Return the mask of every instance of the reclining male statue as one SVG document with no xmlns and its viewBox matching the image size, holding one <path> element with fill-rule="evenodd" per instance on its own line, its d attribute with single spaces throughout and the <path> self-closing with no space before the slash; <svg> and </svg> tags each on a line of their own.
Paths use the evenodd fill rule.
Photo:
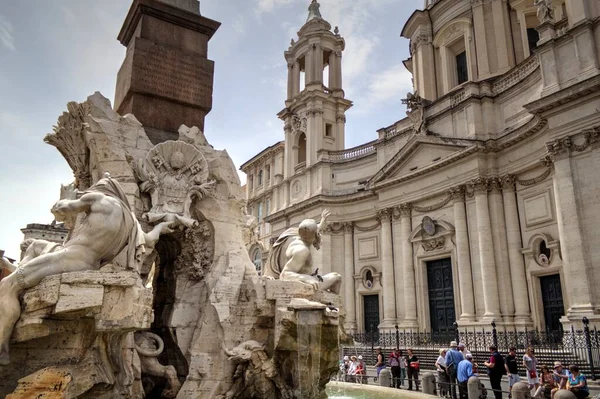
<svg viewBox="0 0 600 399">
<path fill-rule="evenodd" d="M 125 194 L 118 182 L 106 174 L 104 178 L 84 192 L 80 199 L 63 199 L 58 201 L 51 210 L 58 222 L 65 222 L 66 228 L 73 227 L 62 248 L 54 248 L 50 251 L 39 251 L 39 256 L 26 256 L 14 272 L 0 282 L 0 348 L 0 365 L 10 364 L 9 351 L 9 341 L 15 324 L 19 319 L 21 311 L 18 295 L 24 290 L 35 286 L 45 277 L 61 273 L 94 270 L 98 270 L 111 261 L 130 243 L 127 253 L 128 267 L 133 267 L 141 262 L 147 246 L 153 247 L 162 233 L 172 232 L 168 222 L 159 224 L 148 234 L 144 233 L 132 212 Z M 1 257 L 0 263 L 7 263 Z"/>
<path fill-rule="evenodd" d="M 320 276 L 313 272 L 313 265 L 310 247 L 314 246 L 319 251 L 321 243 L 321 232 L 326 226 L 326 219 L 330 214 L 329 210 L 324 210 L 319 225 L 312 219 L 306 219 L 301 222 L 298 228 L 291 228 L 285 231 L 276 241 L 271 248 L 264 274 L 265 277 L 290 281 L 298 281 L 311 286 L 316 290 L 327 290 L 339 294 L 342 280 L 341 275 L 335 272 Z"/>
</svg>

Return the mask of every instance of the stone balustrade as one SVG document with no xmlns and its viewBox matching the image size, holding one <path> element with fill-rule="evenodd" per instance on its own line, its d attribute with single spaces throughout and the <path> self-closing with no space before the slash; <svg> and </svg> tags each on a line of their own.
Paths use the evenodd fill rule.
<svg viewBox="0 0 600 399">
<path fill-rule="evenodd" d="M 372 141 L 365 144 L 355 147 L 341 151 L 329 151 L 329 161 L 336 162 L 354 160 L 376 153 L 375 141 Z"/>
</svg>

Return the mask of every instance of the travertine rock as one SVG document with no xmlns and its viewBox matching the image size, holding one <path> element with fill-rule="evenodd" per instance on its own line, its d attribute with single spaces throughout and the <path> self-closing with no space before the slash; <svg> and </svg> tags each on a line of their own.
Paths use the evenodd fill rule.
<svg viewBox="0 0 600 399">
<path fill-rule="evenodd" d="M 88 170 L 93 182 L 106 170 L 119 180 L 136 216 L 160 214 L 157 220 L 183 221 L 176 230 L 162 235 L 151 247 L 157 254 L 139 267 L 133 267 L 122 254 L 100 271 L 75 272 L 47 278 L 23 295 L 24 312 L 15 329 L 12 369 L 0 368 L 0 394 L 12 392 L 23 377 L 33 375 L 19 385 L 19 395 L 29 394 L 27 381 L 39 379 L 68 385 L 62 397 L 173 397 L 181 384 L 177 398 L 212 398 L 242 392 L 240 398 L 259 392 L 266 399 L 303 395 L 307 398 L 321 397 L 330 374 L 336 373 L 340 326 L 339 295 L 314 289 L 303 282 L 260 279 L 244 245 L 242 230 L 246 225 L 243 197 L 236 169 L 226 152 L 213 149 L 198 128 L 180 127 L 180 139 L 152 146 L 139 123 L 131 116 L 122 117 L 113 112 L 108 101 L 97 93 L 85 103 L 70 108 L 86 111 L 76 117 L 84 122 L 78 132 L 80 151 L 90 154 L 86 165 L 78 163 L 79 170 Z M 201 161 L 194 170 L 188 169 L 194 162 L 173 169 L 171 156 L 183 147 Z M 192 188 L 212 180 L 209 195 L 189 194 Z M 144 346 L 154 346 L 138 337 L 155 337 L 156 353 L 146 353 Z M 136 184 L 135 163 L 143 159 L 144 174 L 137 173 L 141 189 Z M 236 359 L 230 359 L 224 348 L 238 348 Z M 153 332 L 137 332 L 137 351 L 132 332 L 146 329 Z M 258 358 L 263 369 L 253 377 Z M 236 370 L 248 374 L 246 378 L 234 377 Z M 63 379 L 65 375 L 72 375 L 72 383 Z M 165 387 L 163 377 L 169 378 L 170 386 Z M 251 348 L 243 351 L 249 341 L 254 343 Z M 170 179 L 167 185 L 160 179 Z"/>
</svg>

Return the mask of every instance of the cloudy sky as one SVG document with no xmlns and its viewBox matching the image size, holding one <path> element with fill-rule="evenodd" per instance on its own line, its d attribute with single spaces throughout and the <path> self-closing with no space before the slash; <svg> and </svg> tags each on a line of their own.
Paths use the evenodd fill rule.
<svg viewBox="0 0 600 399">
<path fill-rule="evenodd" d="M 124 57 L 125 49 L 116 39 L 131 2 L 127 0 L 0 0 L 0 218 L 0 249 L 5 249 L 7 257 L 18 257 L 22 233 L 18 230 L 30 222 L 49 223 L 54 219 L 49 210 L 58 197 L 60 184 L 74 180 L 70 168 L 55 148 L 43 143 L 43 137 L 50 131 L 69 101 L 83 101 L 97 90 L 113 101 L 117 72 Z M 275 116 L 284 106 L 287 68 L 282 54 L 306 19 L 309 0 L 201 0 L 201 14 L 223 23 L 209 44 L 209 58 L 216 62 L 213 111 L 207 116 L 205 131 L 208 140 L 217 148 L 226 148 L 238 166 L 266 147 L 283 139 L 282 122 Z M 423 5 L 423 0 L 320 0 L 322 14 L 333 26 L 337 25 L 347 44 L 343 60 L 344 88 L 347 96 L 355 105 L 347 114 L 346 145 L 352 147 L 376 138 L 376 130 L 406 116 L 400 100 L 411 87 L 410 75 L 401 64 L 408 55 L 408 41 L 400 37 L 401 28 L 412 12 Z"/>
</svg>

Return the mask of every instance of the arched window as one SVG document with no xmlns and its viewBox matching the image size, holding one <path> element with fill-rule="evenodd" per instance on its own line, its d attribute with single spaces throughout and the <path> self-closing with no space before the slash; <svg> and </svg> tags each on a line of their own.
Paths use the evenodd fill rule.
<svg viewBox="0 0 600 399">
<path fill-rule="evenodd" d="M 261 186 L 263 183 L 263 170 L 260 170 L 258 174 L 258 186 Z"/>
<path fill-rule="evenodd" d="M 257 248 L 253 251 L 252 255 L 252 259 L 253 263 L 254 264 L 259 275 L 262 275 L 262 251 L 259 249 L 261 248 Z"/>
<path fill-rule="evenodd" d="M 303 133 L 301 133 L 298 139 L 298 156 L 297 158 L 298 160 L 297 164 L 305 163 L 306 161 L 307 156 L 306 152 L 307 150 L 306 135 Z"/>
</svg>

